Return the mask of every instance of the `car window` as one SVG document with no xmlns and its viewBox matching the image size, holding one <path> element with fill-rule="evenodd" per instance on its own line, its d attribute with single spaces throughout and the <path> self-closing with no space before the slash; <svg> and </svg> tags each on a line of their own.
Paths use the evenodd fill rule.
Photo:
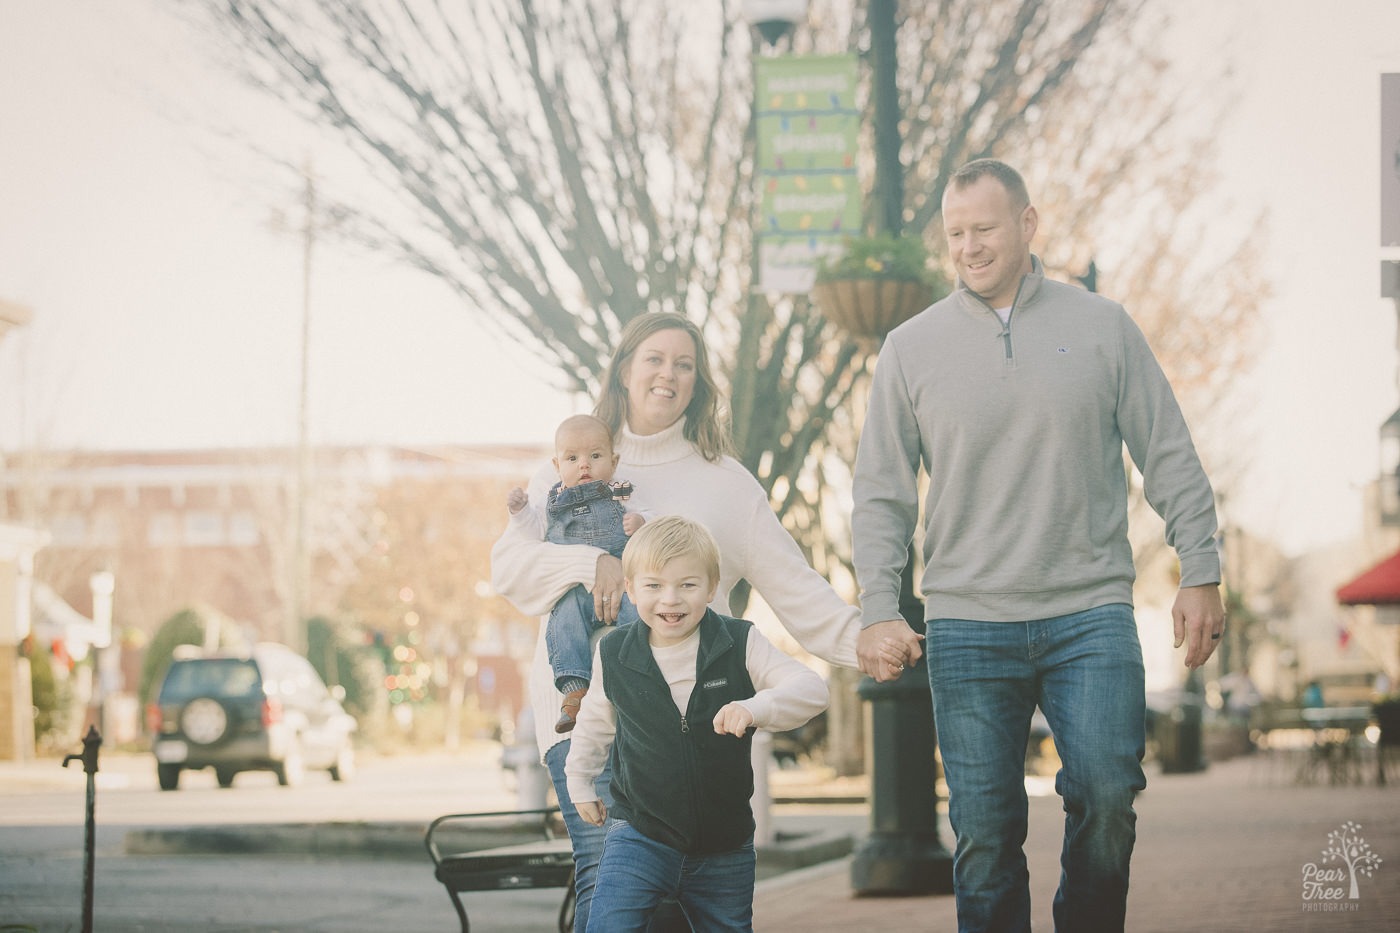
<svg viewBox="0 0 1400 933">
<path fill-rule="evenodd" d="M 255 695 L 261 687 L 257 667 L 248 659 L 200 659 L 174 662 L 170 668 L 161 691 L 161 699 L 166 700 L 186 699 L 201 695 L 244 697 Z"/>
</svg>

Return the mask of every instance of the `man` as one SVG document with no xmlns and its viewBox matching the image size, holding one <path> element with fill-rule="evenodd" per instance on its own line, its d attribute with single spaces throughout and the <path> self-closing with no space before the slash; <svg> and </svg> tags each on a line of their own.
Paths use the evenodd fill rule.
<svg viewBox="0 0 1400 933">
<path fill-rule="evenodd" d="M 899 575 L 916 528 L 918 467 L 928 469 L 922 553 L 929 675 L 956 842 L 954 873 L 960 931 L 1029 931 L 1030 903 L 1023 846 L 1028 811 L 1022 772 L 1030 719 L 1038 704 L 1053 731 L 1063 766 L 1055 782 L 1067 810 L 1062 874 L 1054 905 L 1057 930 L 1122 930 L 1135 828 L 1134 795 L 1144 787 L 1144 670 L 1131 603 L 1135 571 L 1128 536 L 1125 446 L 1144 477 L 1146 498 L 1166 521 L 1166 538 L 1179 554 L 1182 584 L 1173 609 L 1176 646 L 1187 645 L 1185 664 L 1194 669 L 1207 661 L 1224 629 L 1213 495 L 1173 393 L 1139 329 L 1116 302 L 1047 278 L 1030 248 L 1039 220 L 1020 175 L 1002 162 L 978 159 L 954 174 L 943 196 L 944 233 L 960 281 L 955 292 L 892 332 L 881 350 L 856 464 L 852 537 L 865 626 L 898 618 Z M 920 637 L 912 632 L 885 640 L 885 650 L 917 662 Z"/>
</svg>

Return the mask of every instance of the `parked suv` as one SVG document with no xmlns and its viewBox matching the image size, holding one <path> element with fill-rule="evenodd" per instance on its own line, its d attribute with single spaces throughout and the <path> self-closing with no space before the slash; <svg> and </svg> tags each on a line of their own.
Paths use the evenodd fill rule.
<svg viewBox="0 0 1400 933">
<path fill-rule="evenodd" d="M 230 787 L 238 771 L 271 770 L 284 787 L 300 783 L 307 769 L 327 769 L 335 782 L 348 779 L 354 772 L 353 734 L 357 723 L 342 708 L 343 689 L 330 692 L 307 659 L 279 644 L 260 644 L 245 653 L 189 653 L 179 648 L 165 675 L 156 699 L 147 712 L 161 790 L 177 790 L 181 770 L 214 768 L 219 787 Z"/>
</svg>

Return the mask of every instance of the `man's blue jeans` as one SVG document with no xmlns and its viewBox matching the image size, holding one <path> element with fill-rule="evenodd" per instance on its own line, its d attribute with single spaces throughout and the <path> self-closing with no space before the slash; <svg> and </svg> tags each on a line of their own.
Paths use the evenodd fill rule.
<svg viewBox="0 0 1400 933">
<path fill-rule="evenodd" d="M 756 861 L 752 839 L 739 849 L 703 856 L 690 856 L 639 833 L 629 822 L 618 820 L 609 826 L 588 927 L 589 933 L 644 933 L 663 898 L 675 897 L 696 929 L 703 931 L 727 931 L 751 933 Z"/>
<path fill-rule="evenodd" d="M 954 878 L 960 931 L 1030 931 L 1030 899 L 1024 851 L 1028 805 L 1024 782 L 1024 764 L 1031 717 L 1038 704 L 1049 722 L 1062 764 L 1055 783 L 1066 813 L 1060 884 L 1053 906 L 1057 931 L 1108 931 L 1123 930 L 1131 853 L 1135 842 L 1134 795 L 1144 788 L 1145 697 L 1142 655 L 1131 605 L 1113 604 L 1061 617 L 1016 623 L 934 619 L 927 626 L 929 671 L 940 750 L 949 791 L 949 821 L 956 835 Z"/>
</svg>

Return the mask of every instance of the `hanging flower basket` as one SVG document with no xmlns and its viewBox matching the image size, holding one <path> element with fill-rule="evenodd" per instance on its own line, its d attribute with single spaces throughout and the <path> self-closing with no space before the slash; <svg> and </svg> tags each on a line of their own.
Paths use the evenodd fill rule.
<svg viewBox="0 0 1400 933">
<path fill-rule="evenodd" d="M 921 239 L 882 235 L 849 238 L 840 257 L 819 267 L 811 297 L 822 314 L 853 337 L 862 340 L 881 340 L 893 329 L 930 305 L 948 291 L 943 276 L 927 266 L 927 254 Z"/>
<path fill-rule="evenodd" d="M 811 297 L 824 316 L 855 338 L 881 340 L 894 328 L 929 306 L 934 301 L 934 290 L 922 281 L 882 279 L 833 279 L 818 283 L 812 288 Z"/>
</svg>

